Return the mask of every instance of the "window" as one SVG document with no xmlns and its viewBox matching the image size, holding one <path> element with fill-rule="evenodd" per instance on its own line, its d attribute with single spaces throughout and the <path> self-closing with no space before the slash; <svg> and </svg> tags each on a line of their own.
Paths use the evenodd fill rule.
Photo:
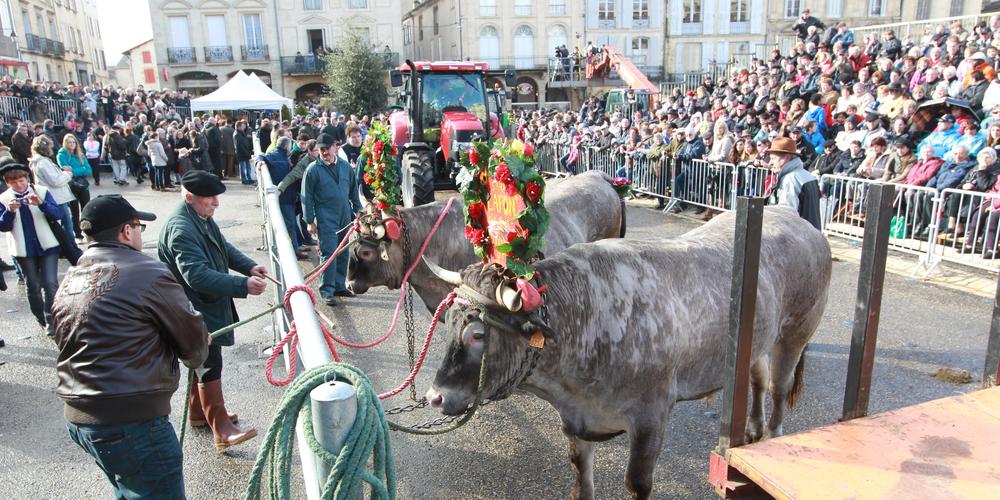
<svg viewBox="0 0 1000 500">
<path fill-rule="evenodd" d="M 558 16 L 566 15 L 566 0 L 549 0 L 549 15 Z"/>
<path fill-rule="evenodd" d="M 243 23 L 245 38 L 245 44 L 247 48 L 255 48 L 259 49 L 264 47 L 261 22 L 260 14 L 247 14 L 243 16 Z"/>
<path fill-rule="evenodd" d="M 32 35 L 32 26 L 30 20 L 30 16 L 27 10 L 22 10 L 22 17 L 24 29 L 26 35 Z"/>
<path fill-rule="evenodd" d="M 614 0 L 598 0 L 598 20 L 600 25 L 607 26 L 613 26 L 615 18 L 615 4 Z"/>
<path fill-rule="evenodd" d="M 886 16 L 886 10 L 887 0 L 869 0 L 869 16 Z"/>
<path fill-rule="evenodd" d="M 438 9 L 438 6 L 434 6 L 432 13 L 433 31 L 434 36 L 439 34 Z"/>
<path fill-rule="evenodd" d="M 734 23 L 741 22 L 748 22 L 749 18 L 748 12 L 749 0 L 731 0 L 730 13 L 730 22 Z"/>
<path fill-rule="evenodd" d="M 533 52 L 534 46 L 533 32 L 530 26 L 522 25 L 515 30 L 514 37 L 514 51 L 515 59 L 514 64 L 516 69 L 527 69 L 532 67 Z"/>
<path fill-rule="evenodd" d="M 211 15 L 205 17 L 207 47 L 228 47 L 228 40 L 226 34 L 226 28 L 225 17 L 221 15 Z"/>
<path fill-rule="evenodd" d="M 480 16 L 488 17 L 492 17 L 496 16 L 497 12 L 496 5 L 496 0 L 480 0 Z"/>
<path fill-rule="evenodd" d="M 484 26 L 479 33 L 479 58 L 493 67 L 500 65 L 499 64 L 500 50 L 499 33 L 493 26 Z"/>
<path fill-rule="evenodd" d="M 531 0 L 515 0 L 514 5 L 514 12 L 516 16 L 530 16 L 532 13 L 532 9 Z"/>
<path fill-rule="evenodd" d="M 930 18 L 929 12 L 930 6 L 930 0 L 918 0 L 917 5 L 915 17 L 916 20 L 926 20 Z"/>
<path fill-rule="evenodd" d="M 56 25 L 54 19 L 50 18 L 49 21 L 49 26 L 51 35 L 53 40 L 58 40 L 59 38 L 59 33 L 56 27 Z"/>
<path fill-rule="evenodd" d="M 633 0 L 633 11 L 632 20 L 643 20 L 648 22 L 649 18 L 649 0 Z"/>
<path fill-rule="evenodd" d="M 367 0 L 348 0 L 348 9 L 368 9 L 368 4 Z"/>
<path fill-rule="evenodd" d="M 142 62 L 145 64 L 151 64 L 152 62 L 151 51 L 147 50 L 146 50 L 142 52 Z"/>
<path fill-rule="evenodd" d="M 839 18 L 843 17 L 844 9 L 844 0 L 827 0 L 827 17 L 832 18 Z"/>
<path fill-rule="evenodd" d="M 146 84 L 152 84 L 156 82 L 155 71 L 154 69 L 144 69 L 144 79 Z"/>
<path fill-rule="evenodd" d="M 303 10 L 322 10 L 322 6 L 323 0 L 303 0 Z"/>
<path fill-rule="evenodd" d="M 424 39 L 423 32 L 423 30 L 422 15 L 418 17 L 418 40 L 421 41 Z"/>
<path fill-rule="evenodd" d="M 36 17 L 37 23 L 36 25 L 38 29 L 38 35 L 44 39 L 46 36 L 44 19 L 42 15 L 38 14 Z"/>
<path fill-rule="evenodd" d="M 798 17 L 801 13 L 802 6 L 801 4 L 801 0 L 785 0 L 785 10 L 784 8 L 786 18 L 793 18 Z"/>
<path fill-rule="evenodd" d="M 169 21 L 171 40 L 171 47 L 178 48 L 183 48 L 190 47 L 190 41 L 188 19 L 185 17 L 169 17 Z"/>
<path fill-rule="evenodd" d="M 632 39 L 631 48 L 632 49 L 631 54 L 634 58 L 634 62 L 642 65 L 647 63 L 646 58 L 648 54 L 649 46 L 649 37 L 636 37 Z"/>
<path fill-rule="evenodd" d="M 951 0 L 950 11 L 949 16 L 955 17 L 956 16 L 961 16 L 964 8 L 964 0 Z"/>
<path fill-rule="evenodd" d="M 404 23 L 403 28 L 403 45 L 410 45 L 412 42 L 412 24 L 408 23 Z"/>
<path fill-rule="evenodd" d="M 702 7 L 701 0 L 684 0 L 682 23 L 702 23 Z"/>
<path fill-rule="evenodd" d="M 548 28 L 547 34 L 548 40 L 548 50 L 547 54 L 551 57 L 555 54 L 555 48 L 568 44 L 568 38 L 566 29 L 560 25 L 553 25 Z"/>
</svg>

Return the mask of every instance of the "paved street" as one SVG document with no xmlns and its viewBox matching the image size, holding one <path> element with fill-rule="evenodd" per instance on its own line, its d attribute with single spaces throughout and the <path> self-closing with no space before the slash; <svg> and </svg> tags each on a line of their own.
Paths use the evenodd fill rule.
<svg viewBox="0 0 1000 500">
<path fill-rule="evenodd" d="M 556 413 L 543 401 L 524 395 L 484 408 L 465 428 L 440 437 L 418 437 L 397 433 L 392 435 L 399 481 L 398 498 L 444 499 L 465 498 L 565 498 L 573 476 Z M 23 292 L 10 272 L 6 276 L 13 289 L 0 295 L 0 335 L 8 345 L 0 350 L 0 468 L 5 498 L 107 498 L 112 491 L 94 463 L 70 441 L 62 424 L 62 405 L 55 396 L 54 348 L 29 314 Z M 990 313 L 990 300 L 892 274 L 887 277 L 870 410 L 877 412 L 975 389 L 975 384 L 957 385 L 933 379 L 929 374 L 942 367 L 970 370 L 975 381 L 981 377 Z M 835 261 L 832 288 L 825 318 L 807 353 L 805 395 L 786 421 L 785 430 L 791 432 L 836 422 L 841 410 L 858 268 L 853 262 Z M 717 440 L 719 397 L 712 400 L 680 403 L 674 411 L 657 468 L 655 498 L 714 498 L 707 483 L 708 453 Z M 243 425 L 254 425 L 263 436 L 282 391 L 267 384 L 262 367 L 274 335 L 268 320 L 237 330 L 237 345 L 226 351 L 225 387 L 228 406 L 239 413 Z M 216 453 L 209 430 L 190 431 L 185 447 L 187 494 L 193 499 L 241 498 L 261 439 Z M 380 336 L 388 325 L 397 293 L 379 289 L 324 311 L 338 322 L 339 334 L 351 340 L 370 340 Z M 260 247 L 260 213 L 252 190 L 231 181 L 216 219 L 231 242 L 262 263 L 267 260 Z M 344 358 L 367 371 L 379 390 L 396 386 L 406 374 L 405 336 L 400 330 L 385 344 L 365 352 L 340 351 Z M 598 498 L 624 498 L 627 494 L 622 480 L 628 451 L 626 438 L 620 437 L 597 446 L 596 485 Z M 629 202 L 629 238 L 677 235 L 696 226 L 689 218 L 662 215 L 641 202 Z M 163 218 L 179 200 L 179 194 L 154 193 L 144 186 L 125 187 L 124 193 L 139 209 L 156 211 L 162 219 L 151 224 L 145 235 L 147 252 L 155 254 L 155 239 Z M 432 347 L 428 363 L 417 382 L 420 393 L 426 390 L 443 351 Z M 241 315 L 248 316 L 266 305 L 272 295 L 237 302 Z M 418 310 L 417 336 L 421 338 L 430 318 L 426 311 Z M 180 420 L 182 390 L 173 399 L 175 426 Z M 428 409 L 410 422 L 436 418 Z M 404 403 L 402 396 L 386 403 L 389 407 Z M 296 469 L 295 485 L 301 497 L 301 480 Z M 114 186 L 102 187 L 94 193 L 118 191 Z M 729 304 L 719 304 L 719 314 L 726 314 Z"/>
</svg>

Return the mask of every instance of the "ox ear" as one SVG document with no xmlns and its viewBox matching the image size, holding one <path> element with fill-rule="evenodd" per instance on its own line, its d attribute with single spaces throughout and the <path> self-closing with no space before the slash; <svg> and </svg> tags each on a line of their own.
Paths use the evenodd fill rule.
<svg viewBox="0 0 1000 500">
<path fill-rule="evenodd" d="M 455 286 L 459 286 L 463 284 L 462 278 L 460 272 L 450 271 L 442 268 L 430 260 L 425 255 L 421 258 L 434 275 L 446 282 Z"/>
</svg>

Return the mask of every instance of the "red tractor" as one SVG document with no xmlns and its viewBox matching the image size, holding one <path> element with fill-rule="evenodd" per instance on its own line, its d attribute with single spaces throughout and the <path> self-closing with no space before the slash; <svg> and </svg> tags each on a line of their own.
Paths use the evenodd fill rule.
<svg viewBox="0 0 1000 500">
<path fill-rule="evenodd" d="M 470 61 L 452 62 L 407 62 L 389 73 L 392 86 L 401 89 L 397 95 L 397 102 L 389 117 L 395 146 L 399 152 L 403 201 L 405 206 L 417 206 L 434 201 L 434 189 L 454 189 L 454 177 L 459 170 L 459 152 L 467 150 L 473 141 L 505 137 L 498 115 L 489 109 L 485 77 L 489 68 L 487 63 Z M 504 75 L 506 86 L 511 87 L 516 83 L 513 70 L 506 70 Z"/>
</svg>

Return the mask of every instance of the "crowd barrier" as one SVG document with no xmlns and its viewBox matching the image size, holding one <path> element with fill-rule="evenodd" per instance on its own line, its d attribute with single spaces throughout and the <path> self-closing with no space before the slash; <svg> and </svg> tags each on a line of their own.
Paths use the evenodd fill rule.
<svg viewBox="0 0 1000 500">
<path fill-rule="evenodd" d="M 918 257 L 914 271 L 929 275 L 940 262 L 945 261 L 995 272 L 1000 270 L 1000 258 L 995 258 L 1000 240 L 1000 193 L 988 193 L 951 189 L 939 191 L 927 187 L 897 185 L 889 244 L 889 248 Z M 536 164 L 541 171 L 557 176 L 597 169 L 613 177 L 628 177 L 633 183 L 634 191 L 641 195 L 664 199 L 668 208 L 694 206 L 721 211 L 733 210 L 738 196 L 766 196 L 777 179 L 768 169 L 700 160 L 683 161 L 675 159 L 648 160 L 643 153 L 622 154 L 616 146 L 604 149 L 586 146 L 578 147 L 578 158 L 574 166 L 565 166 L 572 150 L 569 145 L 547 144 L 539 147 Z M 881 181 L 837 175 L 823 175 L 820 180 L 822 195 L 820 202 L 824 234 L 856 241 L 863 239 L 865 221 L 864 210 L 870 185 Z"/>
<path fill-rule="evenodd" d="M 65 121 L 71 110 L 76 116 L 81 116 L 83 112 L 83 103 L 79 101 L 70 99 L 37 99 L 9 96 L 0 96 L 0 116 L 6 123 L 15 120 L 28 120 L 34 123 L 41 123 L 46 119 L 50 119 L 59 124 Z M 190 107 L 176 106 L 176 111 L 183 118 L 189 118 L 193 115 Z"/>
</svg>

